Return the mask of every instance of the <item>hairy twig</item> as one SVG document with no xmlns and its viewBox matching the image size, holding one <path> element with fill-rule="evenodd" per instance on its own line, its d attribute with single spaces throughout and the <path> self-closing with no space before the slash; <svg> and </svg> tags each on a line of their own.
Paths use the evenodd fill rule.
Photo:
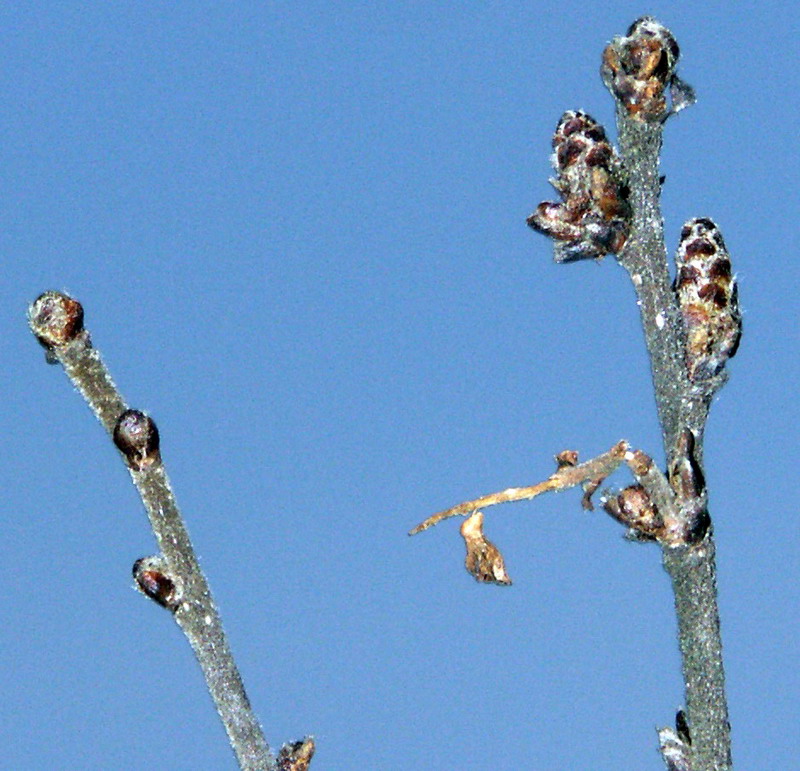
<svg viewBox="0 0 800 771">
<path fill-rule="evenodd" d="M 659 77 L 662 88 L 670 85 L 679 49 L 668 30 L 651 19 L 642 19 L 632 25 L 626 38 L 617 38 L 607 47 L 603 77 L 617 101 L 617 119 L 620 153 L 628 175 L 632 216 L 629 238 L 619 254 L 619 262 L 629 272 L 637 297 L 648 350 L 667 464 L 671 468 L 683 461 L 687 429 L 693 436 L 691 459 L 702 475 L 704 429 L 713 392 L 725 381 L 719 376 L 714 388 L 693 384 L 687 365 L 687 339 L 679 299 L 673 288 L 668 269 L 660 203 L 659 159 L 664 123 L 669 114 L 662 109 L 644 116 L 631 108 L 631 101 L 609 74 L 608 58 L 615 55 L 620 63 L 619 71 L 631 76 L 639 47 L 655 43 L 661 57 L 671 58 L 669 69 Z M 703 533 L 696 530 L 697 510 L 685 505 L 686 531 L 702 537 L 679 544 L 662 544 L 664 566 L 672 579 L 686 692 L 687 719 L 692 733 L 692 768 L 696 771 L 723 771 L 731 767 L 730 734 L 726 701 L 716 583 L 715 552 L 712 532 L 705 509 Z"/>
<path fill-rule="evenodd" d="M 60 292 L 46 292 L 33 303 L 29 311 L 30 328 L 46 349 L 49 362 L 59 362 L 121 451 L 148 515 L 161 552 L 157 556 L 136 560 L 133 572 L 137 585 L 145 594 L 170 611 L 191 645 L 241 768 L 247 771 L 275 771 L 277 766 L 267 744 L 261 727 L 251 707 L 208 585 L 197 559 L 161 460 L 158 431 L 153 420 L 139 411 L 128 409 L 83 326 L 83 310 L 78 302 Z M 299 764 L 285 768 L 304 768 Z"/>
</svg>

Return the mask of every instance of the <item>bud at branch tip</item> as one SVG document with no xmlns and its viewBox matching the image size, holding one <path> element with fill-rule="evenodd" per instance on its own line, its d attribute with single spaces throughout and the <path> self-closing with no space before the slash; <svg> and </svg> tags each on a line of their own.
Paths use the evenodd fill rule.
<svg viewBox="0 0 800 771">
<path fill-rule="evenodd" d="M 38 341 L 47 349 L 51 351 L 65 345 L 75 339 L 83 330 L 84 312 L 80 303 L 67 295 L 56 291 L 48 291 L 39 296 L 31 305 L 29 309 L 29 324 Z"/>
</svg>

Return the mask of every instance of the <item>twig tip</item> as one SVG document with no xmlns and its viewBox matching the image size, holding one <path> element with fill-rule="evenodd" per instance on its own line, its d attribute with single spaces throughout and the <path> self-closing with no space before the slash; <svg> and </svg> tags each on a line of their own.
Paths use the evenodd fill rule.
<svg viewBox="0 0 800 771">
<path fill-rule="evenodd" d="M 40 295 L 30 306 L 28 312 L 29 325 L 40 344 L 49 351 L 62 346 L 75 339 L 83 330 L 84 312 L 81 304 L 66 294 L 55 291 L 47 291 Z"/>
</svg>

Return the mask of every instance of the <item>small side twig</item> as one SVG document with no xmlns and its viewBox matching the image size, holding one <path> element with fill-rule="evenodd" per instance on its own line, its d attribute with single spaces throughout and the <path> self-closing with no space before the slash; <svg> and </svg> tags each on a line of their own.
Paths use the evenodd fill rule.
<svg viewBox="0 0 800 771">
<path fill-rule="evenodd" d="M 139 588 L 149 597 L 170 611 L 191 645 L 241 768 L 246 771 L 276 771 L 277 767 L 246 693 L 206 579 L 199 565 L 161 459 L 158 430 L 153 420 L 142 412 L 128 409 L 83 326 L 83 309 L 77 301 L 60 292 L 45 292 L 30 306 L 29 317 L 31 329 L 47 351 L 48 361 L 59 362 L 114 441 L 123 456 L 145 507 L 161 552 L 156 556 L 139 560 L 134 565 L 134 577 Z M 283 766 L 290 769 L 306 768 L 308 763 Z M 308 752 L 313 753 L 313 742 Z"/>
<path fill-rule="evenodd" d="M 544 481 L 531 486 L 510 488 L 470 500 L 436 513 L 409 531 L 409 535 L 415 535 L 451 517 L 458 516 L 467 516 L 479 509 L 502 503 L 532 499 L 545 492 L 565 490 L 578 485 L 605 478 L 616 469 L 625 458 L 629 446 L 623 439 L 608 451 L 582 464 L 560 463 L 556 472 Z"/>
<path fill-rule="evenodd" d="M 609 450 L 581 464 L 577 464 L 577 453 L 573 451 L 564 451 L 557 456 L 558 468 L 548 479 L 531 486 L 508 488 L 502 491 L 478 497 L 434 514 L 409 531 L 409 535 L 415 535 L 449 518 L 456 516 L 469 516 L 481 509 L 498 504 L 532 499 L 546 492 L 560 492 L 581 484 L 584 488 L 583 507 L 592 510 L 591 497 L 605 479 L 617 469 L 622 462 L 626 463 L 636 479 L 644 501 L 657 512 L 659 525 L 654 528 L 650 525 L 643 533 L 664 543 L 681 544 L 686 542 L 687 538 L 678 498 L 664 473 L 657 467 L 649 456 L 640 450 L 631 451 L 627 442 L 622 440 Z M 635 529 L 636 524 L 622 516 L 614 516 Z"/>
</svg>

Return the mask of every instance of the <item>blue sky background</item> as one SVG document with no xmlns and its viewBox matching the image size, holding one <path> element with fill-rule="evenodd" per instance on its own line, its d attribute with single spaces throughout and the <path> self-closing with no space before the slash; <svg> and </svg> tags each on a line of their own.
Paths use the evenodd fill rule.
<svg viewBox="0 0 800 771">
<path fill-rule="evenodd" d="M 47 288 L 67 290 L 85 304 L 87 325 L 127 400 L 157 420 L 168 469 L 254 703 L 272 745 L 314 733 L 319 770 L 478 771 L 661 769 L 654 728 L 669 723 L 683 699 L 671 595 L 656 546 L 631 545 L 604 514 L 582 512 L 577 492 L 487 511 L 487 533 L 504 550 L 513 588 L 479 586 L 465 573 L 457 521 L 410 539 L 405 531 L 434 511 L 478 494 L 541 480 L 553 471 L 552 454 L 573 447 L 587 459 L 622 438 L 662 458 L 637 307 L 625 273 L 612 261 L 555 266 L 548 242 L 524 225 L 535 204 L 548 197 L 550 136 L 563 110 L 583 107 L 613 130 L 613 105 L 597 74 L 603 44 L 646 11 L 670 26 L 682 46 L 681 75 L 698 90 L 699 103 L 668 124 L 663 158 L 665 219 L 671 252 L 684 219 L 711 215 L 723 229 L 740 281 L 746 335 L 707 428 L 707 472 L 718 543 L 723 627 L 736 767 L 750 770 L 795 768 L 798 755 L 798 540 L 796 475 L 798 407 L 798 11 L 782 4 L 669 3 L 559 6 L 531 3 L 75 3 L 3 4 L 0 133 L 2 304 L 4 507 L 0 740 L 8 769 L 232 769 L 236 766 L 187 644 L 166 613 L 131 589 L 130 565 L 156 548 L 144 514 L 115 450 L 58 368 L 48 367 L 25 325 L 26 304 Z"/>
</svg>

